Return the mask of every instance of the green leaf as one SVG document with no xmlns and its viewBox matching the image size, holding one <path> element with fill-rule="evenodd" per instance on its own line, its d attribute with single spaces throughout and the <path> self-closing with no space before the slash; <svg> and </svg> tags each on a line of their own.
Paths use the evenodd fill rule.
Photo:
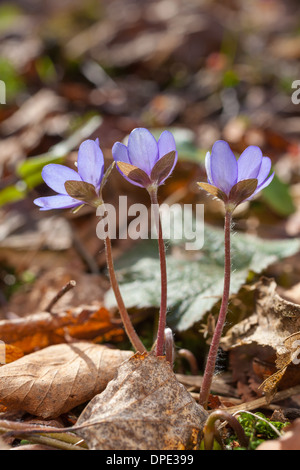
<svg viewBox="0 0 300 470">
<path fill-rule="evenodd" d="M 50 151 L 49 153 L 28 158 L 18 166 L 16 172 L 18 176 L 24 180 L 28 179 L 38 173 L 40 177 L 37 181 L 43 181 L 41 177 L 41 172 L 44 166 L 51 163 L 63 163 L 63 156 L 59 156 L 53 155 Z"/>
<path fill-rule="evenodd" d="M 172 255 L 172 247 L 177 244 L 184 249 L 184 241 L 171 240 L 167 243 L 168 249 L 167 259 L 168 279 L 168 323 L 179 331 L 185 331 L 201 320 L 207 312 L 211 310 L 221 297 L 223 289 L 224 249 L 223 230 L 214 228 L 206 225 L 204 233 L 205 242 L 202 250 L 186 252 L 186 259 Z M 121 290 L 127 308 L 136 308 L 160 307 L 160 274 L 157 245 L 157 240 L 147 240 L 135 245 L 133 249 L 118 260 L 117 266 Z M 231 286 L 231 294 L 237 293 L 242 285 L 246 282 L 249 272 L 259 273 L 272 263 L 296 253 L 300 248 L 300 239 L 286 240 L 265 240 L 245 234 L 237 233 L 232 238 L 233 268 Z M 110 290 L 106 297 L 106 305 L 110 308 L 116 305 L 113 294 Z"/>
<path fill-rule="evenodd" d="M 8 203 L 15 202 L 21 200 L 25 197 L 26 193 L 26 186 L 22 188 L 19 188 L 18 185 L 13 185 L 15 186 L 10 186 L 0 191 L 0 206 Z"/>
<path fill-rule="evenodd" d="M 283 183 L 275 173 L 272 183 L 268 187 L 263 190 L 262 194 L 265 200 L 270 207 L 278 214 L 284 216 L 289 216 L 295 212 L 295 207 L 289 189 L 289 184 Z"/>
</svg>

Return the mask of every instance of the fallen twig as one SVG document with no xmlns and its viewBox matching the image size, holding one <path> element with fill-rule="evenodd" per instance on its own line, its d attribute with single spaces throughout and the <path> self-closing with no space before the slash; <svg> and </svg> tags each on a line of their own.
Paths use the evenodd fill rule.
<svg viewBox="0 0 300 470">
<path fill-rule="evenodd" d="M 76 286 L 76 281 L 72 280 L 70 280 L 67 284 L 60 289 L 60 290 L 50 302 L 46 308 L 45 311 L 51 313 L 52 313 L 52 309 L 57 302 L 68 292 Z"/>
</svg>

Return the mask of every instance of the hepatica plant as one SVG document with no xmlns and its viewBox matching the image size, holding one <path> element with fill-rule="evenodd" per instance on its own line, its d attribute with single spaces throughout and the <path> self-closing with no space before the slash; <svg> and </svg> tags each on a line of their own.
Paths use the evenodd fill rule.
<svg viewBox="0 0 300 470">
<path fill-rule="evenodd" d="M 42 172 L 43 179 L 48 186 L 58 194 L 39 198 L 33 202 L 43 211 L 70 208 L 74 211 L 87 204 L 95 208 L 101 206 L 105 207 L 101 192 L 115 164 L 122 175 L 132 184 L 146 189 L 149 194 L 157 232 L 161 273 L 161 302 L 156 347 L 156 355 L 161 356 L 168 352 L 169 347 L 165 340 L 166 330 L 167 296 L 167 278 L 166 259 L 158 201 L 158 189 L 172 173 L 177 161 L 176 145 L 173 135 L 165 130 L 157 141 L 147 129 L 137 128 L 130 133 L 127 145 L 119 142 L 115 143 L 112 149 L 114 162 L 104 173 L 104 159 L 98 140 L 87 140 L 81 144 L 78 152 L 77 171 L 59 164 L 50 164 L 45 166 Z M 200 395 L 200 403 L 206 408 L 213 377 L 218 349 L 226 317 L 229 297 L 231 269 L 230 238 L 232 215 L 236 207 L 243 202 L 252 198 L 260 191 L 271 183 L 274 173 L 270 175 L 271 163 L 269 157 L 264 157 L 259 147 L 251 146 L 246 149 L 237 160 L 227 143 L 219 140 L 214 145 L 211 152 L 206 157 L 207 183 L 197 183 L 200 187 L 224 203 L 225 211 L 225 243 L 224 288 L 219 316 L 209 352 Z M 105 240 L 106 257 L 111 283 L 126 332 L 134 348 L 141 353 L 146 350 L 132 324 L 121 295 L 114 268 L 110 238 L 108 229 Z"/>
<path fill-rule="evenodd" d="M 165 181 L 172 172 L 177 162 L 177 154 L 175 141 L 173 135 L 168 131 L 163 131 L 157 142 L 154 137 L 147 129 L 141 128 L 137 128 L 132 131 L 129 137 L 127 146 L 119 142 L 115 143 L 112 150 L 113 156 L 117 164 L 117 168 L 126 179 L 133 184 L 145 188 L 148 192 L 151 200 L 151 204 L 157 231 L 160 260 L 161 278 L 161 300 L 158 329 L 156 347 L 156 352 L 157 356 L 163 356 L 164 351 L 167 305 L 167 275 L 165 249 L 163 238 L 157 195 L 158 189 Z"/>
<path fill-rule="evenodd" d="M 205 163 L 208 183 L 197 183 L 200 187 L 219 199 L 224 202 L 225 210 L 225 223 L 224 227 L 225 239 L 224 287 L 222 301 L 217 324 L 215 329 L 208 356 L 200 394 L 200 403 L 206 408 L 214 372 L 218 349 L 227 314 L 230 288 L 231 264 L 230 243 L 230 239 L 232 216 L 233 212 L 238 205 L 254 197 L 254 195 L 270 184 L 274 176 L 273 172 L 270 176 L 271 164 L 271 160 L 263 155 L 260 149 L 255 146 L 249 146 L 240 156 L 237 161 L 229 146 L 225 141 L 217 141 L 213 146 L 211 154 L 207 153 Z"/>
</svg>

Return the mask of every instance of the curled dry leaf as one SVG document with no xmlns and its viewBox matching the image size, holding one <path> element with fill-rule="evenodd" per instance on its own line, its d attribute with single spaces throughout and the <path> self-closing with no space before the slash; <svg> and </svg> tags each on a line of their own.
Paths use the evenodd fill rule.
<svg viewBox="0 0 300 470">
<path fill-rule="evenodd" d="M 10 363 L 20 358 L 24 355 L 22 350 L 16 346 L 13 345 L 0 343 L 0 366 Z"/>
<path fill-rule="evenodd" d="M 74 431 L 84 439 L 91 450 L 174 450 L 197 449 L 199 445 L 202 429 L 208 413 L 194 401 L 184 387 L 177 380 L 170 365 L 164 357 L 156 357 L 152 354 L 136 354 L 121 365 L 115 379 L 110 382 L 104 392 L 96 396 L 87 406 L 77 421 Z"/>
<path fill-rule="evenodd" d="M 69 311 L 65 311 L 55 314 L 51 314 L 47 312 L 42 312 L 26 316 L 27 317 L 7 320 L 0 320 L 0 339 L 6 343 L 10 343 L 12 347 L 20 348 L 25 354 L 44 348 L 53 344 L 66 343 L 66 334 L 73 339 L 82 340 L 89 340 L 97 338 L 97 341 L 119 341 L 123 339 L 125 331 L 112 323 L 109 311 L 103 307 L 91 306 L 80 306 Z"/>
<path fill-rule="evenodd" d="M 258 392 L 257 387 L 264 381 L 264 391 L 270 400 L 275 394 L 280 383 L 281 388 L 291 387 L 299 383 L 300 375 L 299 366 L 292 363 L 295 352 L 293 345 L 300 337 L 299 333 L 300 327 L 300 306 L 281 297 L 276 291 L 277 286 L 274 280 L 262 277 L 256 286 L 255 312 L 251 316 L 230 329 L 222 341 L 222 349 L 231 350 L 231 362 L 234 369 L 235 378 L 239 381 L 243 382 L 242 376 L 248 368 L 248 380 L 253 391 Z M 240 360 L 243 360 L 243 373 L 237 370 Z"/>
<path fill-rule="evenodd" d="M 26 356 L 0 368 L 0 402 L 9 409 L 26 411 L 34 415 L 45 418 L 56 417 L 89 400 L 102 391 L 114 376 L 119 365 L 132 355 L 132 351 L 123 351 L 111 349 L 104 346 L 81 342 L 69 344 L 54 345 Z"/>
</svg>

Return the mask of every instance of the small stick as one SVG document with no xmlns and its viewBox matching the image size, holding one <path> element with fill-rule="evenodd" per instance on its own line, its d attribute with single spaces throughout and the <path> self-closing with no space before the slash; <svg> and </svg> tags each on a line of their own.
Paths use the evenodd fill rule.
<svg viewBox="0 0 300 470">
<path fill-rule="evenodd" d="M 257 409 L 263 407 L 269 403 L 266 397 L 262 397 L 257 399 L 256 399 L 249 402 L 243 403 L 239 405 L 227 408 L 226 407 L 226 411 L 233 414 L 239 411 L 248 411 Z M 281 401 L 288 398 L 292 397 L 292 396 L 300 394 L 300 385 L 296 386 L 279 392 L 272 398 L 271 403 Z"/>
<path fill-rule="evenodd" d="M 76 281 L 74 280 L 70 280 L 67 284 L 60 289 L 60 290 L 50 302 L 46 308 L 45 311 L 52 313 L 52 310 L 54 306 L 65 294 L 76 286 Z"/>
</svg>

